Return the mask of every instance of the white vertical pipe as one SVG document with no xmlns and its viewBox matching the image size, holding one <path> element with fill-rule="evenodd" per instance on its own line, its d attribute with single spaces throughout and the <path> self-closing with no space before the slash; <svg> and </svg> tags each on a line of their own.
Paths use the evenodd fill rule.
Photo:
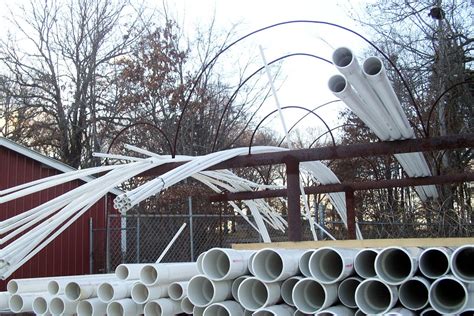
<svg viewBox="0 0 474 316">
<path fill-rule="evenodd" d="M 146 303 L 144 307 L 144 316 L 161 316 L 181 314 L 182 310 L 180 301 L 176 301 L 168 298 L 158 298 L 160 299 L 153 300 Z"/>
<path fill-rule="evenodd" d="M 176 300 L 180 300 L 184 298 L 187 294 L 188 281 L 184 282 L 174 282 L 169 285 L 168 290 L 168 295 L 171 299 Z"/>
<path fill-rule="evenodd" d="M 248 266 L 248 262 L 249 258 L 253 252 L 251 251 L 246 251 L 223 248 L 214 248 L 207 251 L 202 261 L 202 268 L 204 273 L 209 279 L 217 281 L 230 280 L 249 273 Z"/>
<path fill-rule="evenodd" d="M 416 247 L 388 247 L 381 250 L 378 254 L 375 261 L 375 270 L 378 277 L 388 284 L 393 285 L 399 285 L 413 277 L 418 269 L 418 260 L 422 250 Z"/>
<path fill-rule="evenodd" d="M 300 281 L 303 277 L 299 276 L 295 276 L 289 278 L 282 282 L 281 289 L 281 296 L 283 300 L 287 305 L 291 306 L 295 306 L 294 302 L 293 301 L 292 295 L 294 287 L 298 281 Z"/>
<path fill-rule="evenodd" d="M 337 301 L 337 284 L 323 284 L 311 278 L 304 278 L 296 283 L 292 295 L 295 306 L 302 312 L 312 314 L 329 307 Z"/>
<path fill-rule="evenodd" d="M 474 283 L 474 245 L 465 245 L 458 248 L 452 253 L 450 263 L 450 267 L 453 275 L 462 281 L 468 283 Z"/>
<path fill-rule="evenodd" d="M 369 278 L 376 277 L 375 264 L 375 260 L 378 253 L 378 250 L 371 248 L 366 248 L 358 251 L 354 258 L 354 268 L 356 273 L 363 278 Z"/>
<path fill-rule="evenodd" d="M 107 308 L 107 303 L 105 303 L 101 301 L 97 298 L 91 298 L 85 300 L 79 301 L 76 309 L 78 316 L 102 316 L 106 314 Z"/>
<path fill-rule="evenodd" d="M 66 299 L 66 298 L 62 296 L 59 296 L 52 298 L 49 305 L 49 311 L 50 311 L 52 315 L 71 315 L 76 313 L 77 306 L 78 302 L 72 302 Z"/>
<path fill-rule="evenodd" d="M 168 289 L 169 285 L 167 284 L 161 285 L 157 285 L 149 287 L 140 282 L 137 282 L 132 285 L 131 292 L 131 297 L 134 302 L 138 304 L 143 304 L 151 300 L 161 298 L 168 297 Z"/>
<path fill-rule="evenodd" d="M 421 273 L 425 276 L 432 279 L 438 278 L 447 274 L 450 269 L 449 264 L 450 257 L 453 251 L 452 249 L 444 247 L 431 247 L 424 250 L 421 254 L 419 260 L 419 268 Z"/>
<path fill-rule="evenodd" d="M 238 302 L 232 301 L 221 301 L 223 302 L 214 303 L 206 307 L 203 313 L 203 316 L 242 316 L 242 315 L 244 311 L 242 307 Z"/>
<path fill-rule="evenodd" d="M 408 309 L 416 311 L 422 310 L 428 305 L 429 301 L 429 296 L 430 282 L 424 278 L 420 277 L 413 277 L 413 278 L 405 282 L 399 286 L 399 292 L 398 296 L 401 304 Z"/>
<path fill-rule="evenodd" d="M 322 247 L 323 248 L 316 249 L 309 259 L 309 269 L 312 276 L 314 278 L 318 281 L 324 284 L 333 284 L 354 273 L 353 259 L 358 250 L 344 248 Z"/>
<path fill-rule="evenodd" d="M 318 312 L 314 315 L 323 316 L 333 316 L 331 315 L 338 316 L 353 316 L 354 314 L 354 310 L 342 305 L 335 305 Z"/>
<path fill-rule="evenodd" d="M 311 277 L 311 273 L 309 269 L 309 262 L 310 258 L 314 251 L 314 249 L 308 249 L 310 250 L 306 250 L 301 256 L 299 262 L 299 269 L 303 276 L 307 277 Z"/>
<path fill-rule="evenodd" d="M 278 282 L 267 283 L 255 277 L 251 277 L 244 280 L 240 285 L 238 289 L 238 298 L 240 303 L 246 310 L 255 311 L 261 308 L 273 305 L 280 301 L 280 283 Z"/>
<path fill-rule="evenodd" d="M 32 312 L 33 310 L 32 306 L 34 298 L 35 298 L 35 294 L 31 293 L 24 293 L 22 294 L 15 294 L 10 296 L 8 305 L 10 310 L 15 313 Z"/>
<path fill-rule="evenodd" d="M 397 288 L 382 281 L 376 278 L 370 278 L 365 280 L 357 287 L 355 297 L 356 303 L 360 310 L 366 314 L 382 314 L 386 313 L 394 307 L 398 300 L 398 295 Z"/>
<path fill-rule="evenodd" d="M 431 285 L 429 292 L 429 301 L 434 310 L 442 314 L 455 314 L 459 313 L 465 309 L 470 298 L 474 297 L 474 291 L 469 293 L 467 285 L 452 276 L 448 275 L 435 280 Z"/>
<path fill-rule="evenodd" d="M 267 307 L 260 309 L 254 313 L 253 312 L 253 316 L 293 316 L 296 310 L 294 307 L 283 304 L 279 304 L 281 305 L 275 305 Z"/>
<path fill-rule="evenodd" d="M 179 281 L 187 281 L 192 277 L 198 274 L 197 266 L 195 262 L 185 262 L 181 263 L 166 263 L 148 264 L 143 267 L 140 272 L 140 281 L 148 286 L 152 286 L 158 284 L 164 284 Z"/>
<path fill-rule="evenodd" d="M 289 277 L 299 274 L 299 260 L 304 251 L 295 249 L 274 249 L 266 248 L 258 251 L 253 258 L 253 271 L 256 277 L 265 282 L 272 282 L 285 280 Z"/>
<path fill-rule="evenodd" d="M 143 305 L 137 304 L 130 299 L 128 298 L 126 299 L 122 299 L 110 302 L 107 306 L 107 315 L 110 316 L 119 316 L 138 315 L 142 313 L 143 313 Z"/>
<path fill-rule="evenodd" d="M 215 302 L 223 301 L 232 297 L 231 290 L 232 282 L 231 280 L 219 281 L 215 281 L 211 280 L 206 277 L 201 275 L 197 275 L 192 278 L 189 282 L 188 287 L 188 297 L 191 302 L 196 306 L 201 307 L 205 307 Z"/>
<path fill-rule="evenodd" d="M 184 297 L 181 301 L 181 309 L 182 309 L 184 313 L 188 314 L 192 314 L 193 312 L 194 304 L 190 301 L 188 297 Z"/>
<path fill-rule="evenodd" d="M 342 304 L 350 308 L 357 308 L 357 305 L 355 299 L 355 293 L 357 288 L 360 284 L 362 281 L 362 279 L 357 277 L 351 277 L 345 279 L 341 281 L 338 287 L 338 297 Z"/>
<path fill-rule="evenodd" d="M 232 296 L 235 301 L 239 301 L 238 296 L 238 289 L 241 283 L 246 279 L 252 276 L 248 275 L 244 275 L 246 276 L 241 276 L 233 280 L 231 290 Z"/>
</svg>

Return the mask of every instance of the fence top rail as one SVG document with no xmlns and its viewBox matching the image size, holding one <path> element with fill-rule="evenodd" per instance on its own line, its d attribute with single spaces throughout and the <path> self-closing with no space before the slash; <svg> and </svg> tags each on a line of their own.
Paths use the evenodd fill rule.
<svg viewBox="0 0 474 316">
<path fill-rule="evenodd" d="M 270 247 L 273 248 L 300 249 L 307 249 L 318 248 L 327 246 L 347 248 L 380 248 L 392 246 L 411 247 L 432 247 L 439 246 L 454 247 L 469 244 L 474 244 L 474 237 L 467 238 L 414 238 L 382 239 L 350 240 L 312 241 L 292 242 L 257 243 L 237 244 L 232 245 L 232 249 L 245 250 L 257 250 Z"/>
</svg>

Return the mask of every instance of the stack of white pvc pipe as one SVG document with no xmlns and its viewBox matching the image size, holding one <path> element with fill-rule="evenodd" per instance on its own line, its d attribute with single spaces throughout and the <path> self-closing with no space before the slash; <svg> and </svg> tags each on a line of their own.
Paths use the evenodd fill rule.
<svg viewBox="0 0 474 316">
<path fill-rule="evenodd" d="M 348 48 L 343 47 L 335 50 L 333 54 L 333 62 L 342 75 L 336 75 L 330 78 L 328 85 L 333 94 L 341 99 L 381 140 L 397 140 L 414 138 L 415 135 L 389 80 L 382 62 L 378 57 L 371 57 L 366 59 L 361 67 L 354 55 Z M 421 177 L 430 176 L 431 172 L 422 153 L 408 153 L 394 155 L 409 177 Z M 437 198 L 438 194 L 435 186 L 427 186 L 415 187 L 422 200 L 429 198 Z"/>
<path fill-rule="evenodd" d="M 424 249 L 413 247 L 406 248 L 390 247 L 379 249 L 359 249 L 326 247 L 315 249 L 263 249 L 256 252 L 221 248 L 214 248 L 200 255 L 196 263 L 123 264 L 118 266 L 114 275 L 96 275 L 14 280 L 8 283 L 8 292 L 0 293 L 0 309 L 18 313 L 32 311 L 39 315 L 52 314 L 105 315 L 175 315 L 181 313 L 209 316 L 272 315 L 286 316 L 299 315 L 352 315 L 359 314 L 408 315 L 459 314 L 474 310 L 474 244 L 455 248 L 436 247 Z"/>
</svg>

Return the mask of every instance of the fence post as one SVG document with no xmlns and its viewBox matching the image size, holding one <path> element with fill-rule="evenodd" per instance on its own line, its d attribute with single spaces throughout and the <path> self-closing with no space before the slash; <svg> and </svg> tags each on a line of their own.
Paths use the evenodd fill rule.
<svg viewBox="0 0 474 316">
<path fill-rule="evenodd" d="M 94 261 L 93 254 L 94 254 L 93 249 L 93 221 L 92 217 L 90 218 L 89 219 L 89 273 L 92 274 L 93 274 L 93 266 L 94 264 L 93 259 Z"/>
<path fill-rule="evenodd" d="M 110 272 L 110 233 L 111 229 L 110 224 L 110 213 L 107 217 L 107 221 L 106 236 L 106 271 L 107 273 Z"/>
<path fill-rule="evenodd" d="M 136 218 L 137 218 L 136 223 L 136 262 L 139 263 L 140 263 L 140 215 L 141 214 L 137 213 Z"/>
<path fill-rule="evenodd" d="M 194 251 L 193 232 L 193 216 L 192 203 L 192 199 L 190 195 L 188 198 L 188 204 L 189 218 L 189 222 L 190 250 L 191 261 L 193 262 L 194 260 Z"/>
</svg>

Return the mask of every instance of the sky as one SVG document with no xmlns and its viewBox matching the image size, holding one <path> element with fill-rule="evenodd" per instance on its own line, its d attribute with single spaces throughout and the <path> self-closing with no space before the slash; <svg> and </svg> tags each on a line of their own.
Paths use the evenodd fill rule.
<svg viewBox="0 0 474 316">
<path fill-rule="evenodd" d="M 226 33 L 235 28 L 232 39 L 240 37 L 254 30 L 280 22 L 292 20 L 315 20 L 335 23 L 362 33 L 363 32 L 348 15 L 351 11 L 369 2 L 360 0 L 222 0 L 164 0 L 171 16 L 177 19 L 187 37 L 192 37 L 197 27 L 214 22 L 215 31 Z M 361 53 L 368 45 L 349 32 L 328 26 L 305 23 L 297 23 L 271 29 L 250 37 L 238 44 L 220 58 L 223 76 L 229 75 L 228 80 L 238 82 L 232 75 L 235 71 L 235 65 L 244 64 L 250 59 L 254 62 L 248 69 L 247 75 L 264 65 L 259 49 L 261 45 L 267 61 L 292 53 L 307 53 L 317 55 L 329 60 L 334 49 L 341 46 L 347 46 L 357 54 Z M 282 62 L 278 79 L 275 83 L 278 98 L 282 107 L 287 106 L 300 106 L 310 109 L 335 99 L 327 87 L 327 82 L 331 75 L 337 73 L 333 65 L 308 57 L 291 57 Z M 339 125 L 338 114 L 345 106 L 339 101 L 316 111 L 330 127 Z M 310 115 L 298 125 L 302 129 L 313 128 L 320 131 L 326 130 L 321 122 Z M 288 128 L 306 112 L 293 109 L 282 111 Z M 271 96 L 257 114 L 261 117 L 276 109 L 275 99 Z M 281 120 L 276 116 L 271 120 L 267 120 L 265 126 L 283 135 Z M 163 0 L 148 0 L 148 5 L 159 9 L 163 7 Z M 0 12 L 6 13 L 6 5 L 13 5 L 10 1 L 0 0 Z M 16 0 L 15 4 L 28 3 L 28 0 Z M 270 67 L 270 72 L 275 75 L 277 67 Z M 2 15 L 0 26 L 4 29 L 5 21 Z M 263 72 L 261 81 L 269 82 Z"/>
</svg>

